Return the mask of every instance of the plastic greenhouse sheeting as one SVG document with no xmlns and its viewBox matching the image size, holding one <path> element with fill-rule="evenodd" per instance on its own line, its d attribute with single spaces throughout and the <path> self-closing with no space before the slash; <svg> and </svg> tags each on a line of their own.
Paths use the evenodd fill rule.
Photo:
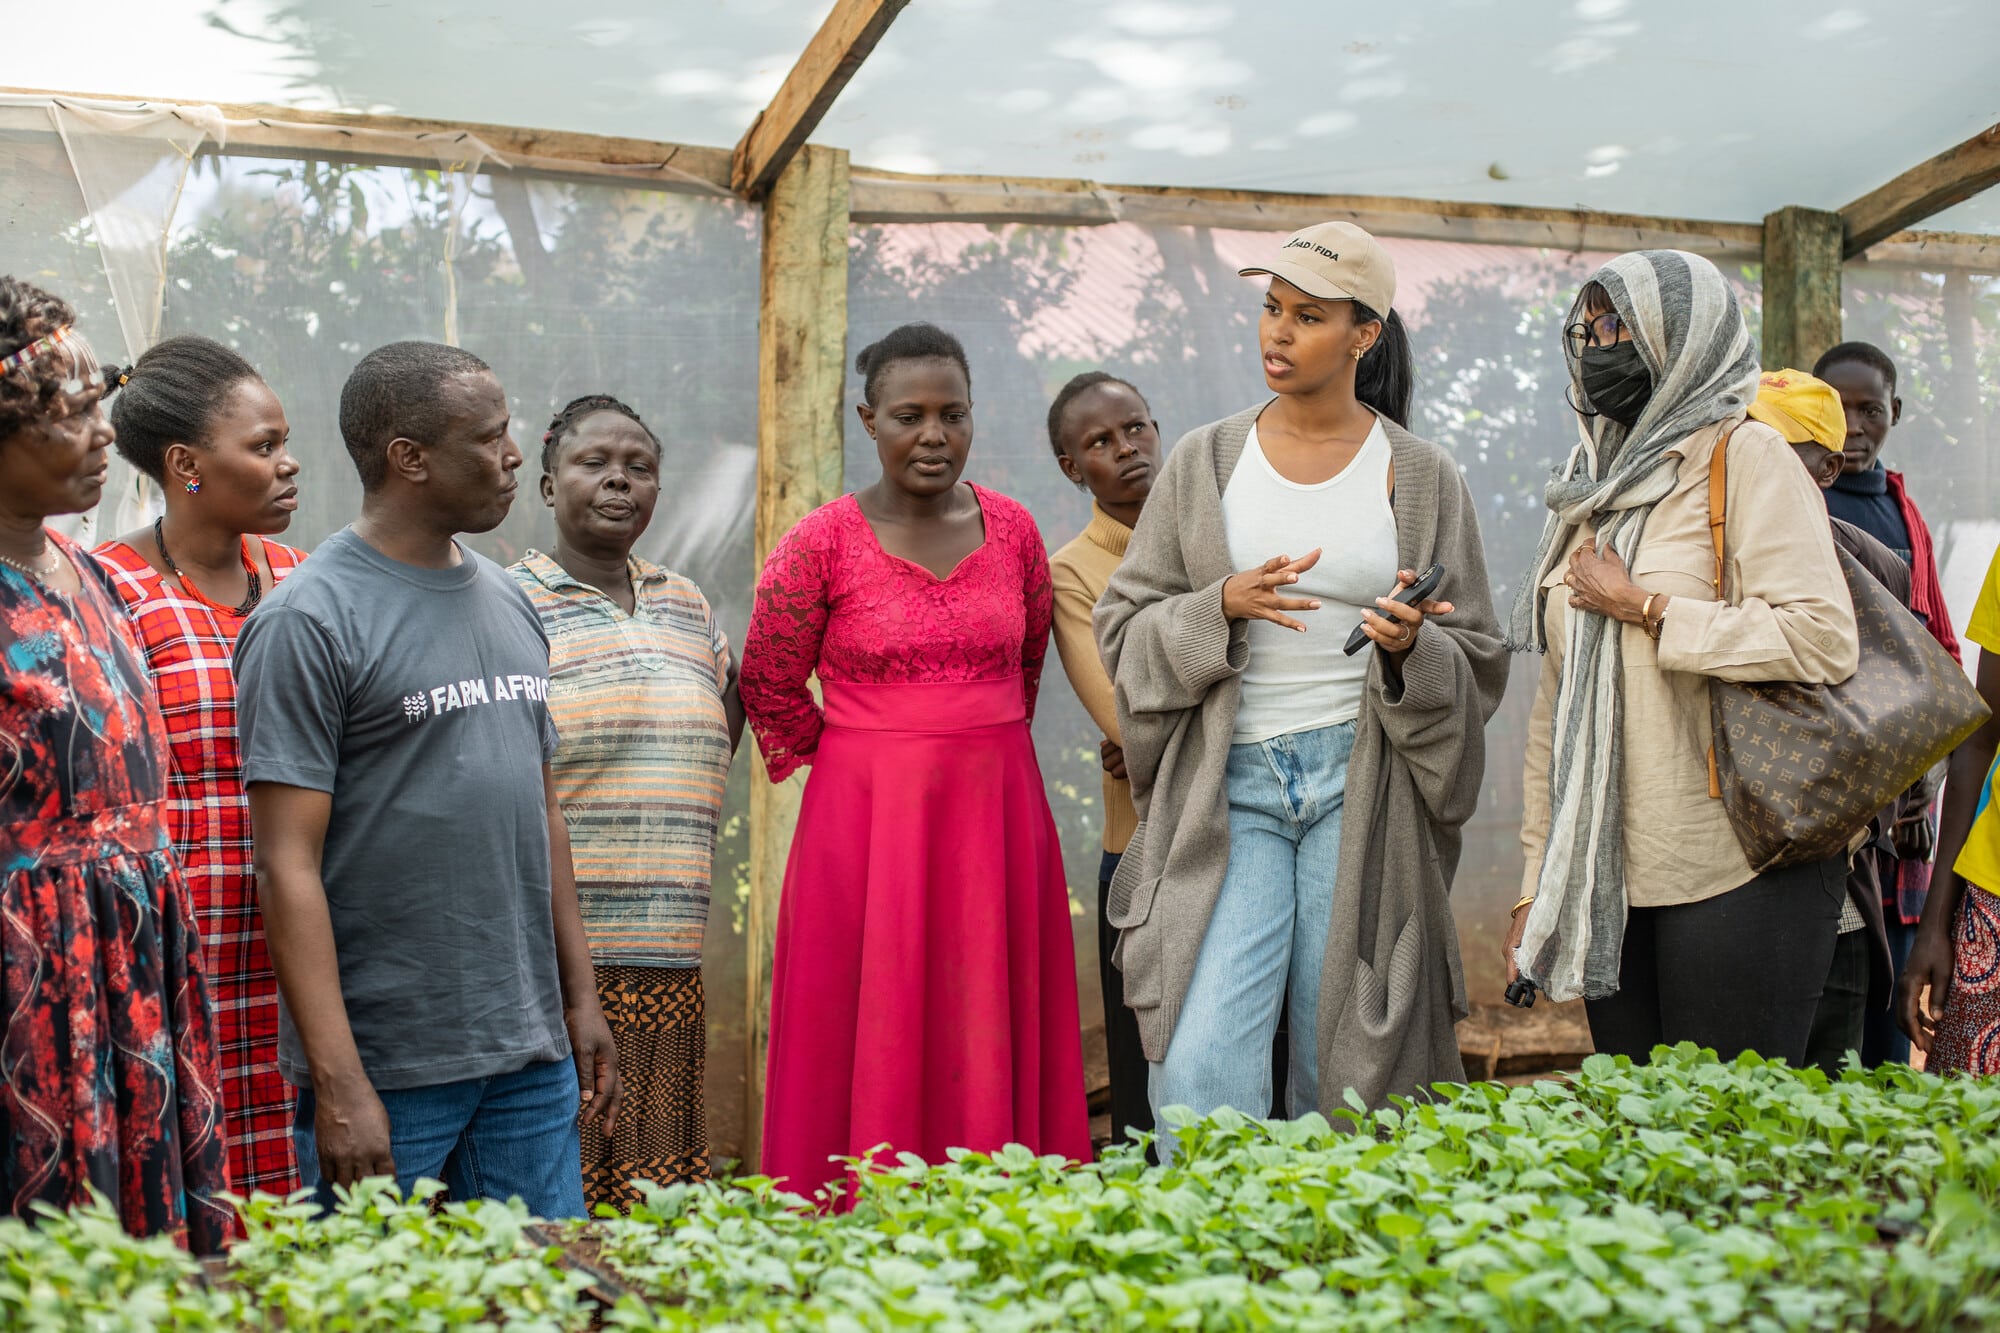
<svg viewBox="0 0 2000 1333">
<path fill-rule="evenodd" d="M 973 369 L 976 435 L 967 475 L 1028 503 L 1052 549 L 1089 521 L 1089 500 L 1059 472 L 1044 425 L 1047 405 L 1070 374 L 1100 367 L 1128 379 L 1146 396 L 1168 446 L 1188 431 L 1264 399 L 1256 332 L 1263 282 L 1236 277 L 1237 268 L 1267 254 L 1281 234 L 1121 224 L 1090 229 L 932 224 L 857 229 L 850 268 L 850 347 L 856 349 L 905 319 L 930 318 L 963 338 Z M 1422 241 L 1386 240 L 1399 275 L 1398 307 L 1410 325 L 1419 378 L 1411 428 L 1457 454 L 1477 503 L 1497 606 L 1504 609 L 1540 535 L 1542 482 L 1575 430 L 1563 401 L 1559 326 L 1575 289 L 1604 257 Z M 1488 732 L 1487 790 L 1469 827 L 1454 896 L 1471 993 L 1493 1003 L 1502 989 L 1498 930 L 1520 889 L 1521 764 L 1534 671 L 1525 662 Z M 1094 925 L 1100 798 L 1097 734 L 1059 669 L 1047 671 L 1035 730 L 1080 912 L 1077 939 L 1087 1013 L 1096 991 Z M 846 486 L 853 489 L 878 475 L 872 444 L 848 411 Z M 1755 284 L 1742 285 L 1754 315 Z"/>
<path fill-rule="evenodd" d="M 1027 502 L 1052 550 L 1089 521 L 1089 500 L 1061 475 L 1046 437 L 1046 405 L 1070 374 L 1101 367 L 1130 380 L 1149 400 L 1165 441 L 1265 398 L 1255 335 L 1262 280 L 1237 278 L 1236 269 L 1266 255 L 1282 234 L 1122 224 L 1084 229 L 966 224 L 858 227 L 850 256 L 849 352 L 908 319 L 931 319 L 961 336 L 973 367 L 976 434 L 967 476 Z M 1540 494 L 1550 469 L 1576 438 L 1558 332 L 1575 290 L 1608 255 L 1386 238 L 1399 273 L 1398 308 L 1408 322 L 1419 373 L 1411 429 L 1455 453 L 1477 504 L 1496 604 L 1503 614 L 1534 551 L 1545 513 Z M 1850 269 L 1848 334 L 1879 342 L 1903 367 L 1904 416 L 1884 459 L 1904 471 L 1933 524 L 1954 612 L 1962 625 L 2000 530 L 1999 400 L 1987 389 L 2000 369 L 2000 278 L 1882 266 Z M 1504 984 L 1499 947 L 1508 909 L 1521 891 L 1521 767 L 1535 667 L 1525 660 L 1488 732 L 1487 788 L 1467 833 L 1453 900 L 1473 999 L 1497 1003 Z M 1096 878 L 1099 787 L 1096 733 L 1059 670 L 1048 671 L 1035 732 L 1062 835 L 1079 916 L 1077 940 L 1087 1012 L 1095 990 L 1092 891 Z M 860 381 L 850 374 L 845 483 L 852 490 L 878 475 L 873 447 L 851 410 Z M 1728 265 L 1754 335 L 1761 324 L 1756 264 Z"/>
<path fill-rule="evenodd" d="M 1844 336 L 1874 343 L 1886 351 L 1898 366 L 1902 416 L 1882 454 L 1886 465 L 1902 472 L 1935 537 L 1942 586 L 1971 669 L 1976 648 L 1964 642 L 1964 631 L 2000 533 L 2000 253 L 1987 271 L 1858 263 L 1844 269 Z"/>
<path fill-rule="evenodd" d="M 395 338 L 453 339 L 491 362 L 509 393 L 530 481 L 548 416 L 572 395 L 610 391 L 636 407 L 666 442 L 666 488 L 643 553 L 695 578 L 718 609 L 732 643 L 741 643 L 753 583 L 759 212 L 722 195 L 573 180 L 503 166 L 474 144 L 436 157 L 432 168 L 190 151 L 184 122 L 88 117 L 58 128 L 49 107 L 0 97 L 0 272 L 27 274 L 72 300 L 108 357 L 170 332 L 196 331 L 233 343 L 263 371 L 286 406 L 302 463 L 301 508 L 287 540 L 309 547 L 354 515 L 359 491 L 336 430 L 338 389 L 362 353 Z M 969 475 L 1027 502 L 1053 549 L 1087 521 L 1088 502 L 1060 476 L 1045 436 L 1046 403 L 1069 374 L 1102 367 L 1129 379 L 1149 397 L 1167 442 L 1262 395 L 1255 345 L 1258 286 L 1234 271 L 1274 242 L 1272 234 L 1129 224 L 1075 229 L 945 223 L 855 228 L 850 249 L 848 355 L 904 319 L 930 318 L 961 335 L 973 361 L 977 432 Z M 1540 528 L 1540 484 L 1575 432 L 1563 400 L 1558 328 L 1572 293 L 1603 255 L 1389 238 L 1420 369 L 1413 428 L 1455 452 L 1479 505 L 1497 604 L 1505 606 Z M 1888 451 L 1938 529 L 1947 593 L 1961 621 L 2000 527 L 2000 403 L 1986 386 L 2000 381 L 2000 285 L 1989 272 L 1872 264 L 1847 268 L 1847 329 L 1886 347 L 1902 366 L 1905 413 Z M 1490 733 L 1486 796 L 1468 834 L 1455 898 L 1473 998 L 1499 998 L 1498 933 L 1519 886 L 1520 759 L 1530 688 L 1517 681 Z M 736 766 L 726 808 L 708 950 L 711 1133 L 718 1158 L 742 1152 L 746 760 Z M 1100 792 L 1094 731 L 1052 663 L 1035 733 L 1068 858 L 1085 1024 L 1098 1012 L 1093 911 Z M 552 540 L 552 523 L 528 486 L 506 523 L 474 544 L 498 560 Z M 125 468 L 116 473 L 94 535 L 126 532 L 151 514 L 155 500 Z M 851 374 L 844 412 L 849 487 L 873 479 L 873 453 L 851 410 L 860 386 Z M 1758 268 L 1740 260 L 1730 268 L 1756 327 Z"/>
<path fill-rule="evenodd" d="M 364 352 L 398 338 L 453 339 L 492 364 L 511 400 L 526 484 L 505 524 L 470 543 L 503 563 L 553 541 L 553 524 L 536 491 L 542 434 L 557 407 L 578 394 L 609 391 L 637 409 L 664 441 L 663 498 L 639 553 L 694 577 L 714 605 L 732 644 L 741 644 L 752 588 L 759 227 L 756 211 L 727 199 L 532 177 L 289 159 L 201 156 L 151 244 L 111 250 L 103 217 L 84 206 L 91 170 L 107 156 L 83 159 L 84 189 L 52 133 L 0 129 L 0 171 L 10 183 L 0 207 L 0 271 L 28 276 L 78 304 L 82 325 L 108 359 L 127 359 L 120 318 L 138 292 L 140 325 L 163 335 L 195 331 L 234 345 L 263 373 L 285 406 L 301 464 L 299 511 L 283 540 L 308 549 L 357 513 L 360 487 L 337 431 L 338 394 L 349 370 Z M 717 1156 L 741 1155 L 745 1002 L 741 908 L 748 762 L 737 765 L 725 805 L 705 966 L 709 991 L 711 1110 Z M 82 531 L 92 541 L 134 529 L 157 512 L 157 497 L 120 459 L 96 516 Z M 158 176 L 184 157 L 163 155 L 147 167 L 135 138 L 100 195 L 124 207 L 156 197 Z M 158 283 L 116 284 L 116 276 L 157 266 Z M 157 289 L 157 318 L 142 304 Z"/>
<path fill-rule="evenodd" d="M 1992 65 L 2000 49 L 2000 6 L 1971 0 L 1911 5 L 1900 0 L 1678 0 L 1670 4 L 1632 0 L 1406 0 L 1399 4 L 1307 3 L 1276 9 L 1239 0 L 917 0 L 895 22 L 812 137 L 873 168 L 1079 178 L 1122 183 L 1407 196 L 1754 222 L 1786 204 L 1835 209 L 1993 123 Z M 16 7 L 0 57 L 0 85 L 363 110 L 730 147 L 767 103 L 829 9 L 829 0 L 595 0 L 556 6 L 533 0 L 362 5 L 346 0 L 101 0 L 90 9 L 93 33 L 144 34 L 143 40 L 79 40 L 73 13 L 58 6 Z M 1990 191 L 1926 225 L 1964 231 L 2000 231 L 2000 195 Z"/>
</svg>

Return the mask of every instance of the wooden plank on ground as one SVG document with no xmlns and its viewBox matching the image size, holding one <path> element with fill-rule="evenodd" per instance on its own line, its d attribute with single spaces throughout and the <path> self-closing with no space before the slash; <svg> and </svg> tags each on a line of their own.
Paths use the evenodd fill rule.
<svg viewBox="0 0 2000 1333">
<path fill-rule="evenodd" d="M 1582 1001 L 1559 1004 L 1541 998 L 1532 1009 L 1490 1004 L 1473 1004 L 1471 1014 L 1457 1026 L 1457 1040 L 1468 1079 L 1475 1081 L 1516 1078 L 1578 1068 L 1594 1049 Z"/>
<path fill-rule="evenodd" d="M 768 106 L 760 112 L 733 151 L 732 187 L 747 199 L 761 200 L 811 134 L 909 0 L 837 0 Z"/>
<path fill-rule="evenodd" d="M 843 476 L 842 416 L 847 315 L 848 219 L 848 160 L 845 151 L 809 146 L 792 160 L 765 202 L 761 271 L 758 391 L 758 489 L 754 545 L 759 567 L 785 533 L 811 510 L 840 496 Z M 772 960 L 781 888 L 804 785 L 803 773 L 773 786 L 760 756 L 754 760 L 750 805 L 750 891 L 746 906 L 747 1036 L 746 1165 L 753 1170 L 760 1159 L 766 1059 L 770 1028 Z"/>
<path fill-rule="evenodd" d="M 1845 231 L 1844 257 L 1851 258 L 1889 236 L 2000 183 L 2000 124 L 1995 125 L 1904 173 L 1840 209 Z"/>
</svg>

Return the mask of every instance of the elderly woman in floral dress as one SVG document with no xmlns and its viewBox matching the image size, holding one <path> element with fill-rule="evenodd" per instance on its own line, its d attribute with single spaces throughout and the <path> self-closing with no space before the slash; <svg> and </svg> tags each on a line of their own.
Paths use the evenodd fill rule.
<svg viewBox="0 0 2000 1333">
<path fill-rule="evenodd" d="M 0 276 L 0 1025 L 0 1207 L 25 1218 L 37 1202 L 70 1208 L 97 1191 L 111 1200 L 134 1235 L 169 1235 L 203 1253 L 220 1249 L 233 1218 L 219 1194 L 229 1188 L 214 1025 L 191 895 L 173 854 L 167 814 L 168 745 L 148 674 L 108 577 L 81 548 L 46 528 L 48 517 L 91 509 L 102 495 L 112 432 L 100 406 L 106 383 L 65 302 L 19 279 Z"/>
</svg>

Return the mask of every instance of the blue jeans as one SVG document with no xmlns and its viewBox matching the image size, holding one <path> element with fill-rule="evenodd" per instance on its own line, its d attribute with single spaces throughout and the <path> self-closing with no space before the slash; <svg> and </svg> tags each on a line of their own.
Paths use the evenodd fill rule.
<svg viewBox="0 0 2000 1333">
<path fill-rule="evenodd" d="M 520 1198 L 534 1215 L 552 1220 L 587 1216 L 582 1184 L 579 1118 L 580 1090 L 572 1059 L 537 1063 L 515 1072 L 422 1088 L 379 1091 L 391 1128 L 391 1148 L 399 1186 L 406 1194 L 420 1178 L 442 1179 L 454 1200 Z M 299 1091 L 293 1134 L 303 1184 L 315 1189 L 321 1206 L 330 1210 L 336 1204 L 331 1185 L 320 1179 L 314 1119 L 317 1101 L 311 1088 Z"/>
<path fill-rule="evenodd" d="M 1187 1106 L 1200 1115 L 1226 1105 L 1257 1118 L 1272 1114 L 1272 1041 L 1289 988 L 1288 1117 L 1318 1109 L 1317 1026 L 1322 971 L 1338 866 L 1345 779 L 1357 728 L 1353 722 L 1231 747 L 1226 765 L 1230 847 L 1225 876 L 1164 1061 L 1149 1065 L 1149 1097 L 1156 1115 L 1166 1106 Z"/>
<path fill-rule="evenodd" d="M 1879 993 L 1870 993 L 1861 1049 L 1863 1066 L 1873 1069 L 1883 1064 L 1908 1064 L 1910 1057 L 1910 1042 L 1895 1022 L 1890 1004 L 1914 943 L 1916 927 L 1902 922 L 1893 902 L 1884 908 L 1887 914 L 1886 931 L 1893 967 L 1889 982 L 1888 1003 Z"/>
</svg>

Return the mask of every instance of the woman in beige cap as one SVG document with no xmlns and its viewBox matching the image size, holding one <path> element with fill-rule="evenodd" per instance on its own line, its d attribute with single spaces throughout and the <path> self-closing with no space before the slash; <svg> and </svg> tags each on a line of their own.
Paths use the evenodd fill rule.
<svg viewBox="0 0 2000 1333">
<path fill-rule="evenodd" d="M 1276 397 L 1185 436 L 1169 456 L 1093 620 L 1113 680 L 1125 760 L 1141 822 L 1112 881 L 1108 917 L 1121 931 L 1118 960 L 1148 1060 L 1152 1105 L 1272 1113 L 1270 1040 L 1289 993 L 1288 1115 L 1339 1107 L 1350 1089 L 1371 1105 L 1462 1074 L 1452 1026 L 1466 1008 L 1447 890 L 1484 771 L 1483 725 L 1498 703 L 1508 673 L 1471 498 L 1450 455 L 1405 430 L 1413 375 L 1389 257 L 1360 227 L 1329 222 L 1294 234 L 1244 275 L 1269 275 L 1259 337 L 1265 381 Z M 1389 598 L 1435 562 L 1447 569 L 1440 593 L 1407 606 Z M 1366 652 L 1342 651 L 1358 627 Z"/>
</svg>

